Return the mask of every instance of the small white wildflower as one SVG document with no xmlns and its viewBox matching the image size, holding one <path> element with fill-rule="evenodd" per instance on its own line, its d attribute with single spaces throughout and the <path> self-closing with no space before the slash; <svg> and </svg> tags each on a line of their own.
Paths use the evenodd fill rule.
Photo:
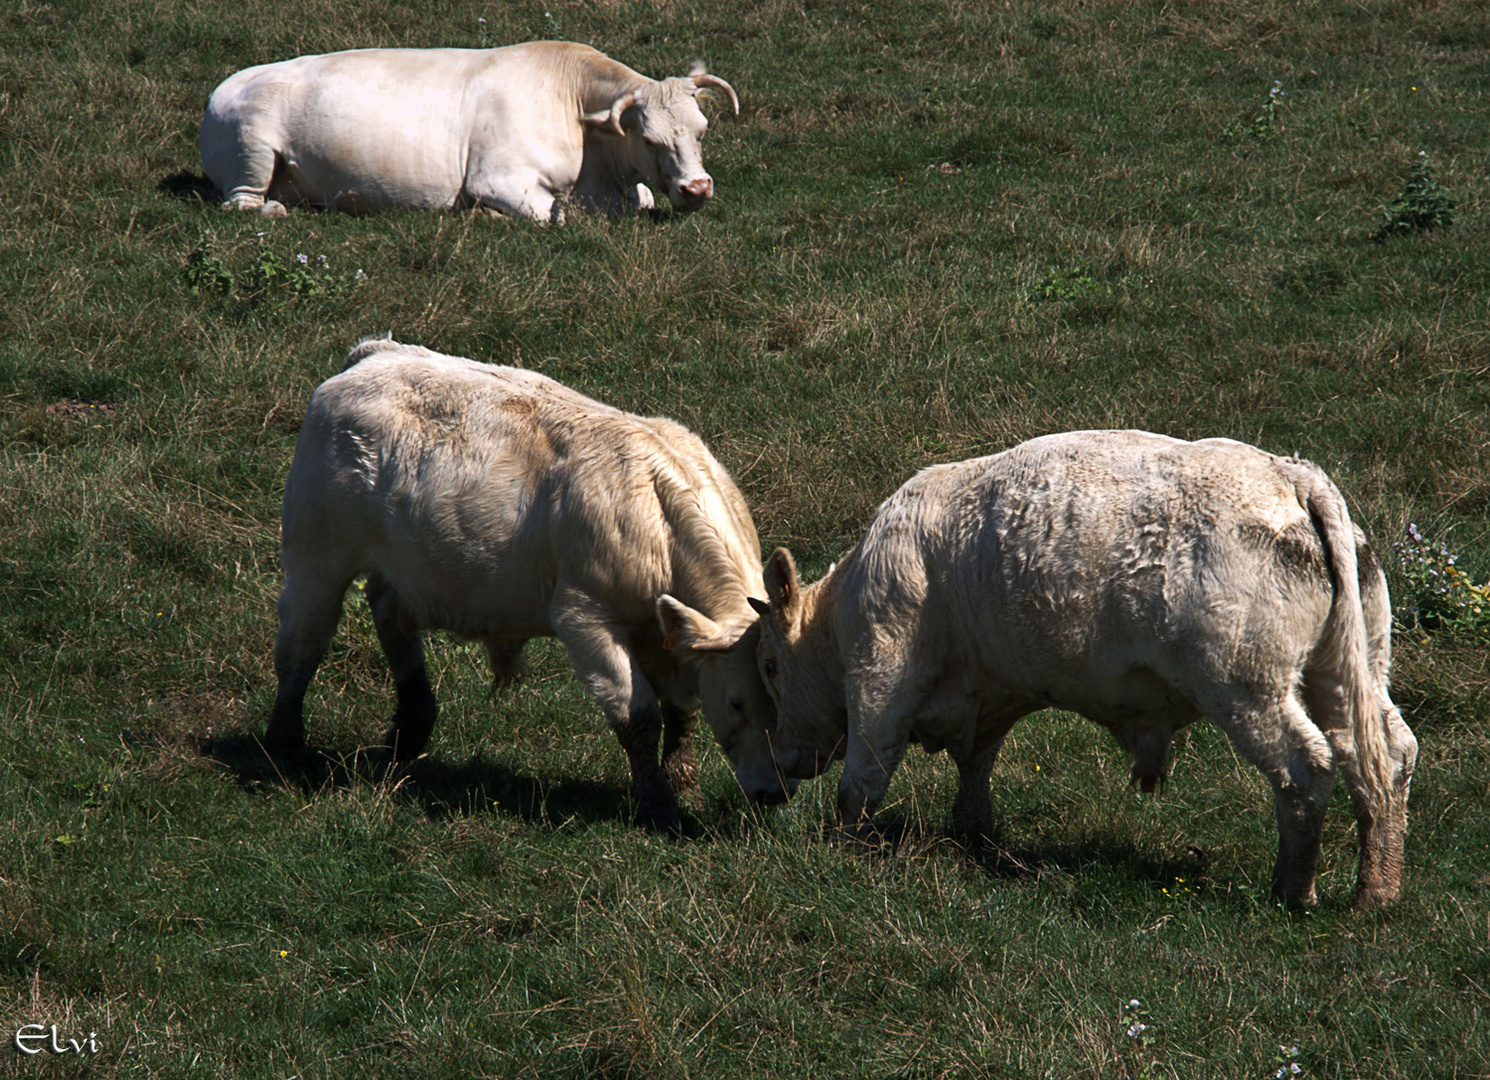
<svg viewBox="0 0 1490 1080">
<path fill-rule="evenodd" d="M 1287 1075 L 1287 1071 L 1285 1067 L 1280 1066 L 1275 1073 L 1276 1080 L 1282 1080 Z"/>
<path fill-rule="evenodd" d="M 1131 1024 L 1127 1030 L 1128 1037 L 1136 1039 L 1140 1035 L 1146 1030 L 1146 1025 L 1141 1022 L 1136 1021 Z"/>
<path fill-rule="evenodd" d="M 478 24 L 484 25 L 487 20 L 483 17 L 478 17 Z"/>
<path fill-rule="evenodd" d="M 1290 1065 L 1290 1072 L 1296 1075 L 1302 1071 L 1300 1065 L 1296 1062 L 1292 1062 Z"/>
<path fill-rule="evenodd" d="M 1131 999 L 1128 1003 L 1128 1008 L 1133 1009 L 1137 1009 L 1140 1005 L 1140 1001 L 1137 999 Z"/>
<path fill-rule="evenodd" d="M 322 254 L 317 256 L 317 262 L 320 264 L 326 264 L 328 260 L 326 255 Z"/>
<path fill-rule="evenodd" d="M 296 258 L 297 262 L 304 264 L 308 263 L 308 256 L 304 253 L 297 253 Z"/>
<path fill-rule="evenodd" d="M 1297 1056 L 1299 1052 L 1299 1048 L 1296 1046 L 1292 1046 L 1287 1049 L 1287 1054 L 1289 1057 L 1293 1057 Z"/>
<path fill-rule="evenodd" d="M 263 238 L 266 234 L 263 230 L 255 233 L 256 238 Z"/>
<path fill-rule="evenodd" d="M 359 282 L 367 279 L 367 276 L 361 268 L 358 268 L 355 273 L 354 280 Z"/>
</svg>

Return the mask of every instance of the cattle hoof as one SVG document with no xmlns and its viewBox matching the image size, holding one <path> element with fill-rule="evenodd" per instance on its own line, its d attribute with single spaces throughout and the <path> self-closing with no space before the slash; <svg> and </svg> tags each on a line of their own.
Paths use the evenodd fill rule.
<svg viewBox="0 0 1490 1080">
<path fill-rule="evenodd" d="M 1398 894 L 1397 890 L 1375 889 L 1359 889 L 1352 903 L 1352 912 L 1360 914 L 1383 910 L 1392 904 L 1397 898 Z"/>
<path fill-rule="evenodd" d="M 272 718 L 261 742 L 262 748 L 271 756 L 284 756 L 304 750 L 306 742 L 303 729 L 286 722 L 276 722 Z"/>
<path fill-rule="evenodd" d="M 682 836 L 681 816 L 677 805 L 666 807 L 639 807 L 638 812 L 638 823 L 644 828 L 667 836 L 676 838 Z"/>
<path fill-rule="evenodd" d="M 284 218 L 288 216 L 288 210 L 282 203 L 276 200 L 267 200 L 259 210 L 259 214 L 264 217 L 271 218 Z"/>
</svg>

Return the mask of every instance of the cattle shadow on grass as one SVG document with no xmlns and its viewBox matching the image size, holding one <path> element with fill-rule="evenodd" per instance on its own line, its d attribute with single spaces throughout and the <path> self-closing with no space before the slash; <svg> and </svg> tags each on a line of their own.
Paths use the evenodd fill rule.
<svg viewBox="0 0 1490 1080">
<path fill-rule="evenodd" d="M 218 192 L 215 184 L 206 176 L 189 170 L 181 170 L 161 179 L 155 187 L 158 192 L 180 200 L 215 204 L 218 200 Z"/>
<path fill-rule="evenodd" d="M 457 765 L 430 754 L 404 765 L 394 765 L 383 747 L 331 748 L 308 747 L 297 752 L 269 755 L 254 735 L 241 734 L 204 740 L 199 751 L 223 767 L 244 787 L 281 787 L 307 795 L 359 785 L 389 784 L 396 798 L 417 803 L 432 820 L 492 813 L 512 816 L 544 829 L 620 821 L 629 825 L 634 819 L 634 807 L 627 789 L 600 781 L 563 778 L 552 780 L 519 771 L 502 762 L 478 754 Z"/>
<path fill-rule="evenodd" d="M 917 818 L 888 816 L 876 822 L 874 840 L 866 848 L 871 858 L 920 858 L 935 849 L 954 852 L 988 877 L 1005 881 L 1034 880 L 1057 874 L 1080 885 L 1083 878 L 1096 879 L 1111 874 L 1154 889 L 1174 889 L 1178 881 L 1188 893 L 1200 892 L 1211 885 L 1207 872 L 1210 854 L 1191 844 L 1182 855 L 1158 856 L 1141 850 L 1131 842 L 1106 836 L 1015 844 L 1007 843 L 1003 822 L 994 821 L 993 835 L 975 840 L 950 827 Z M 825 839 L 834 835 L 831 826 L 824 834 Z"/>
</svg>

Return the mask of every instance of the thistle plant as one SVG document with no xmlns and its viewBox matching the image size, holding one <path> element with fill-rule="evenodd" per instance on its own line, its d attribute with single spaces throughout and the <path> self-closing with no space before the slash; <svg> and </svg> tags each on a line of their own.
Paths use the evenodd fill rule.
<svg viewBox="0 0 1490 1080">
<path fill-rule="evenodd" d="M 1444 545 L 1429 542 L 1413 522 L 1407 526 L 1405 539 L 1394 542 L 1393 549 L 1399 567 L 1407 583 L 1405 593 L 1397 597 L 1395 605 L 1397 622 L 1405 628 L 1442 629 L 1459 633 L 1490 636 L 1490 581 L 1477 583 L 1458 566 L 1458 557 Z"/>
<path fill-rule="evenodd" d="M 1227 126 L 1223 133 L 1227 139 L 1236 139 L 1245 137 L 1260 141 L 1266 141 L 1277 137 L 1281 132 L 1281 124 L 1278 111 L 1284 100 L 1286 93 L 1280 80 L 1274 80 L 1262 109 L 1249 123 L 1238 120 Z"/>
<path fill-rule="evenodd" d="M 1391 207 L 1387 208 L 1385 221 L 1373 236 L 1373 241 L 1379 244 L 1392 237 L 1447 227 L 1452 224 L 1455 204 L 1446 187 L 1434 180 L 1431 160 L 1426 152 L 1420 150 L 1403 190 Z"/>
</svg>

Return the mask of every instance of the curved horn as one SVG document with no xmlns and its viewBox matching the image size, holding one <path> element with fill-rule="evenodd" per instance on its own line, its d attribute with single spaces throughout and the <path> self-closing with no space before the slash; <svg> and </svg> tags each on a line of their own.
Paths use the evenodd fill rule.
<svg viewBox="0 0 1490 1080">
<path fill-rule="evenodd" d="M 738 115 L 740 109 L 739 100 L 733 88 L 725 81 L 713 75 L 705 73 L 696 73 L 689 76 L 697 88 L 716 87 L 726 91 L 732 103 L 734 114 Z"/>
<path fill-rule="evenodd" d="M 621 122 L 622 114 L 635 103 L 637 95 L 635 91 L 624 94 L 614 101 L 611 107 L 609 117 L 609 125 L 616 135 L 625 135 Z"/>
</svg>

